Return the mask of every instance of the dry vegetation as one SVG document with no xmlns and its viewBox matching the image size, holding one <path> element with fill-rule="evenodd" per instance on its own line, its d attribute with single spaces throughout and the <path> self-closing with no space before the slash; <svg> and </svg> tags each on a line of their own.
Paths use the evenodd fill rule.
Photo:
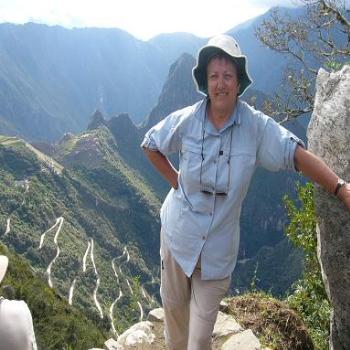
<svg viewBox="0 0 350 350">
<path fill-rule="evenodd" d="M 251 329 L 264 345 L 274 350 L 309 350 L 314 349 L 312 341 L 304 324 L 298 315 L 284 303 L 262 293 L 252 293 L 235 297 L 228 301 L 228 310 L 240 325 L 246 329 Z"/>
</svg>

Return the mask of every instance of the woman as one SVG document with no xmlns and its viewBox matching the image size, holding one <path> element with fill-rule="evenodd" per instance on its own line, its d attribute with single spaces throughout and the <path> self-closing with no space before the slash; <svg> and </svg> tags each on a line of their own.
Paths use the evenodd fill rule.
<svg viewBox="0 0 350 350">
<path fill-rule="evenodd" d="M 10 300 L 0 297 L 0 349 L 13 350 L 37 350 L 36 342 L 30 310 L 25 302 L 21 300 Z M 5 255 L 0 255 L 0 283 L 5 275 L 8 264 L 8 259 Z"/>
<path fill-rule="evenodd" d="M 318 158 L 304 149 L 304 143 L 294 135 L 261 112 L 255 110 L 239 99 L 252 82 L 247 71 L 247 60 L 234 39 L 226 35 L 218 35 L 210 40 L 199 52 L 196 66 L 193 71 L 193 77 L 199 91 L 208 96 L 194 105 L 173 113 L 149 130 L 141 146 L 152 163 L 172 186 L 161 208 L 161 256 L 162 260 L 161 281 L 161 294 L 165 315 L 165 335 L 168 348 L 174 350 L 205 350 L 211 348 L 211 336 L 220 303 L 230 284 L 230 277 L 236 263 L 239 244 L 239 220 L 242 203 L 255 169 L 260 166 L 272 171 L 284 169 L 301 172 L 341 198 L 350 210 L 350 186 L 338 177 Z M 167 160 L 167 155 L 178 151 L 180 155 L 179 171 Z"/>
</svg>

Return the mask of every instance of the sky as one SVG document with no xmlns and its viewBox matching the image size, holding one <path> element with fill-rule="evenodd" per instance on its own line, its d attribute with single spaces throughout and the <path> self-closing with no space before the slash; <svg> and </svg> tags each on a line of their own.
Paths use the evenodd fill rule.
<svg viewBox="0 0 350 350">
<path fill-rule="evenodd" d="M 68 28 L 79 27 L 92 27 L 115 28 L 123 29 L 139 39 L 146 40 L 161 33 L 186 32 L 194 34 L 200 37 L 208 37 L 225 32 L 237 25 L 263 13 L 273 6 L 295 6 L 299 0 L 221 0 L 217 1 L 201 0 L 81 0 L 0 0 L 0 23 L 7 22 L 22 24 L 28 22 L 42 23 L 52 25 L 61 25 Z"/>
</svg>

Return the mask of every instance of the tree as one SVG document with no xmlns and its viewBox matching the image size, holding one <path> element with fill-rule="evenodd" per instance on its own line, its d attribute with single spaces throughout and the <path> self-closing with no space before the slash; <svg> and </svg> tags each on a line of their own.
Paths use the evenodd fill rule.
<svg viewBox="0 0 350 350">
<path fill-rule="evenodd" d="M 272 13 L 269 19 L 264 20 L 260 27 L 256 31 L 257 38 L 267 47 L 291 58 L 291 64 L 286 71 L 284 78 L 285 89 L 283 94 L 276 94 L 273 100 L 265 102 L 265 109 L 267 113 L 277 118 L 281 123 L 304 114 L 312 112 L 314 102 L 315 82 L 318 70 L 321 66 L 330 70 L 337 70 L 350 59 L 350 17 L 349 2 L 344 0 L 297 0 L 300 4 L 304 5 L 304 11 L 300 16 L 292 17 L 284 12 L 277 8 Z"/>
</svg>

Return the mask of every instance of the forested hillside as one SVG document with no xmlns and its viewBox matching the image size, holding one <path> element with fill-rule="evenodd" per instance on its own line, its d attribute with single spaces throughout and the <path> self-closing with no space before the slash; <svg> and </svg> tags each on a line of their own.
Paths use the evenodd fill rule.
<svg viewBox="0 0 350 350">
<path fill-rule="evenodd" d="M 33 270 L 27 262 L 2 244 L 0 244 L 0 255 L 6 255 L 9 259 L 9 268 L 0 288 L 0 295 L 12 299 L 23 300 L 27 303 L 32 315 L 37 344 L 39 349 L 67 349 L 71 348 L 85 350 L 92 347 L 101 346 L 106 339 L 107 333 L 94 319 L 88 317 L 76 307 L 69 305 L 67 301 L 46 285 L 42 278 L 41 273 Z"/>
<path fill-rule="evenodd" d="M 0 137 L 0 240 L 14 251 L 28 260 L 37 272 L 61 297 L 81 310 L 105 332 L 118 333 L 133 321 L 143 318 L 147 310 L 158 303 L 157 299 L 159 286 L 157 276 L 159 222 L 158 217 L 159 202 L 141 178 L 120 159 L 116 150 L 116 144 L 108 129 L 102 128 L 67 140 L 60 145 L 59 153 L 65 167 L 21 140 L 14 138 Z M 90 144 L 89 148 L 84 147 L 79 151 L 80 144 Z M 90 157 L 94 157 L 93 162 L 83 162 Z"/>
</svg>

